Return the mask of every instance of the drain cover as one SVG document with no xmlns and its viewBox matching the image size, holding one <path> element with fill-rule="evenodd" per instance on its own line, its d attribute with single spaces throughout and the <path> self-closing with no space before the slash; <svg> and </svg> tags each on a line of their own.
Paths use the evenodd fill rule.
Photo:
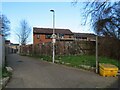
<svg viewBox="0 0 120 90">
<path fill-rule="evenodd" d="M 18 61 L 16 62 L 24 62 L 20 60 Z"/>
</svg>

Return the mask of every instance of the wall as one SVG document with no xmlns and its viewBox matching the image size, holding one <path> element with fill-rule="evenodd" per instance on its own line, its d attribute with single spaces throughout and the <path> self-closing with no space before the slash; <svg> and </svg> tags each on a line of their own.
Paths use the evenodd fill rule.
<svg viewBox="0 0 120 90">
<path fill-rule="evenodd" d="M 3 65 L 4 67 L 5 55 L 5 49 L 4 44 L 4 40 L 1 34 L 0 36 L 0 69 Z"/>
</svg>

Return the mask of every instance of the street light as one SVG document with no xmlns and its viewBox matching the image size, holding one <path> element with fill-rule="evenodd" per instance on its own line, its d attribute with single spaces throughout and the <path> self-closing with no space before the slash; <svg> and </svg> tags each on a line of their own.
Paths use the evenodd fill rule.
<svg viewBox="0 0 120 90">
<path fill-rule="evenodd" d="M 52 37 L 53 49 L 53 57 L 52 60 L 54 64 L 55 58 L 55 35 L 56 37 L 55 32 L 55 28 L 54 30 L 55 26 L 55 11 L 54 10 L 50 10 L 52 13 L 53 11 L 53 32 Z"/>
</svg>

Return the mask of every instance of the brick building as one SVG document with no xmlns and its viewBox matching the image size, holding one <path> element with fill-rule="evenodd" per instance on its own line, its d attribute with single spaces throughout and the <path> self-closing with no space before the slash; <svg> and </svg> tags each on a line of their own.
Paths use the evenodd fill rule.
<svg viewBox="0 0 120 90">
<path fill-rule="evenodd" d="M 96 35 L 92 33 L 73 33 L 74 35 L 75 40 L 86 41 L 96 41 Z"/>
<path fill-rule="evenodd" d="M 51 37 L 53 33 L 53 29 L 51 28 L 41 28 L 33 27 L 33 44 L 39 44 L 43 43 L 52 42 L 52 37 Z M 59 40 L 62 41 L 60 40 L 64 41 L 62 40 L 69 41 L 75 39 L 73 37 L 73 33 L 68 29 L 55 29 L 56 39 L 57 40 Z"/>
</svg>

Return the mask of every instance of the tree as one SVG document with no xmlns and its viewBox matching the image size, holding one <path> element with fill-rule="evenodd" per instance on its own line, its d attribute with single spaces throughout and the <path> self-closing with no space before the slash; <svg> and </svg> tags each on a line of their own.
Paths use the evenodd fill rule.
<svg viewBox="0 0 120 90">
<path fill-rule="evenodd" d="M 110 0 L 94 0 L 93 2 L 89 2 L 85 3 L 85 5 L 84 10 L 85 8 L 84 16 L 86 17 L 85 24 L 88 16 L 89 17 L 90 17 L 91 26 L 92 26 L 94 30 L 97 34 L 106 36 L 113 37 L 119 40 L 120 40 L 120 1 L 116 2 L 110 2 Z"/>
<path fill-rule="evenodd" d="M 83 16 L 84 18 L 83 23 L 84 25 L 89 24 L 90 24 L 92 30 L 93 29 L 97 35 L 105 36 L 103 37 L 99 37 L 99 41 L 98 48 L 99 46 L 98 50 L 99 52 L 98 54 L 102 56 L 105 56 L 117 59 L 118 60 L 120 60 L 120 55 L 119 57 L 120 53 L 120 1 L 113 2 L 114 1 L 112 0 L 113 1 L 111 2 L 110 2 L 111 0 L 90 0 L 90 2 L 84 2 L 81 6 L 85 5 L 84 6 Z M 75 4 L 77 4 L 75 3 L 79 1 L 78 0 L 74 0 Z"/>
<path fill-rule="evenodd" d="M 26 45 L 28 43 L 28 39 L 31 32 L 31 29 L 28 24 L 26 20 L 22 20 L 20 23 L 20 28 L 18 32 L 15 34 L 18 36 L 20 45 Z"/>
<path fill-rule="evenodd" d="M 6 39 L 9 34 L 10 36 L 10 22 L 6 16 L 4 15 L 0 15 L 0 34 L 2 34 Z"/>
<path fill-rule="evenodd" d="M 106 56 L 117 59 L 118 60 L 120 60 L 120 46 L 119 48 L 120 44 L 120 1 L 114 2 L 110 2 L 110 0 L 94 0 L 93 2 L 89 2 L 85 3 L 85 5 L 84 10 L 85 8 L 84 17 L 86 18 L 85 23 L 87 22 L 87 18 L 90 18 L 90 23 L 93 29 L 96 33 L 97 35 L 101 35 L 106 37 L 104 38 L 100 41 L 99 47 L 98 45 L 99 49 L 98 47 L 100 53 L 98 54 L 101 55 Z M 104 39 L 104 43 L 103 41 Z M 104 47 L 104 51 L 103 49 Z"/>
</svg>

